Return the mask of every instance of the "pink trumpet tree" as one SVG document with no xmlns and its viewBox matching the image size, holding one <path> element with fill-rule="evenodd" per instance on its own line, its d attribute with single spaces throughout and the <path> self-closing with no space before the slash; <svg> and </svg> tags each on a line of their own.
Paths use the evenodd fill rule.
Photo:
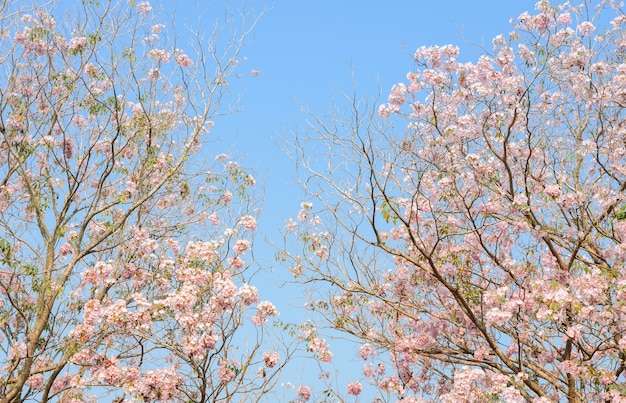
<svg viewBox="0 0 626 403">
<path fill-rule="evenodd" d="M 287 222 L 284 258 L 292 268 L 296 280 L 313 286 L 310 306 L 332 329 L 357 341 L 365 365 L 361 377 L 339 393 L 346 394 L 370 393 L 385 401 L 398 397 L 410 402 L 436 401 L 451 402 L 594 402 L 626 402 L 626 52 L 626 17 L 619 1 L 570 2 L 559 5 L 540 0 L 534 11 L 514 18 L 512 32 L 493 39 L 493 48 L 473 62 L 462 61 L 457 46 L 422 47 L 415 54 L 415 67 L 403 82 L 393 86 L 387 102 L 378 106 L 352 97 L 350 110 L 339 109 L 328 118 L 310 115 L 310 131 L 299 132 L 293 157 L 309 173 L 302 182 L 309 196 L 297 218 Z"/>
<path fill-rule="evenodd" d="M 205 146 L 214 117 L 230 111 L 222 104 L 228 79 L 232 77 L 244 41 L 257 19 L 218 21 L 214 33 L 194 35 L 191 42 L 177 42 L 173 27 L 155 20 L 153 7 L 148 2 L 104 1 L 65 2 L 63 10 L 48 2 L 39 7 L 24 8 L 23 1 L 0 1 L 0 276 L 0 402 L 50 401 L 203 402 L 240 398 L 250 402 L 269 392 L 292 351 L 279 339 L 268 339 L 271 322 L 278 313 L 269 301 L 261 301 L 257 288 L 248 284 L 258 200 L 253 176 L 224 155 L 208 158 Z"/>
</svg>

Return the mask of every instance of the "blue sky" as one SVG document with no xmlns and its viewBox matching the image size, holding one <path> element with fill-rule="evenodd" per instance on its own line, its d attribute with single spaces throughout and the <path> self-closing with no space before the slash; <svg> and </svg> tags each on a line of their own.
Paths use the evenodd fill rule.
<svg viewBox="0 0 626 403">
<path fill-rule="evenodd" d="M 281 310 L 284 320 L 300 320 L 304 317 L 292 306 L 302 303 L 295 288 L 287 287 L 275 292 L 275 288 L 291 276 L 285 268 L 278 266 L 274 260 L 275 249 L 267 244 L 265 238 L 280 243 L 278 232 L 285 220 L 297 213 L 301 199 L 294 166 L 284 152 L 281 137 L 290 137 L 290 130 L 304 126 L 300 105 L 320 114 L 330 111 L 333 96 L 342 91 L 352 92 L 352 70 L 357 80 L 357 91 L 364 96 L 377 94 L 380 87 L 384 101 L 392 85 L 405 80 L 406 75 L 413 67 L 412 53 L 421 46 L 455 44 L 461 47 L 461 60 L 476 60 L 481 53 L 479 44 L 491 49 L 491 37 L 511 31 L 510 18 L 534 7 L 534 1 L 461 0 L 422 1 L 418 0 L 360 1 L 320 0 L 311 1 L 277 0 L 259 22 L 252 41 L 244 51 L 247 61 L 243 68 L 244 73 L 257 68 L 261 73 L 258 77 L 242 79 L 234 85 L 244 90 L 241 102 L 242 111 L 217 124 L 213 133 L 221 140 L 217 147 L 235 150 L 232 154 L 244 160 L 244 164 L 254 168 L 260 181 L 265 183 L 265 199 L 259 225 L 261 235 L 255 245 L 257 262 L 265 269 L 256 280 L 262 296 L 271 297 Z M 345 393 L 345 383 L 358 378 L 362 362 L 352 362 L 357 350 L 336 348 L 341 342 L 331 341 L 331 348 L 335 347 L 335 365 L 346 378 L 338 380 L 339 387 Z M 306 383 L 308 378 L 315 379 L 320 369 L 312 368 L 294 368 L 289 374 Z M 262 8 L 261 2 L 253 4 L 257 9 Z"/>
<path fill-rule="evenodd" d="M 283 138 L 292 136 L 289 132 L 305 126 L 300 106 L 321 114 L 330 111 L 333 97 L 342 91 L 352 92 L 352 71 L 355 75 L 357 90 L 362 96 L 376 95 L 380 89 L 384 101 L 393 84 L 404 81 L 407 73 L 413 68 L 412 53 L 421 46 L 455 44 L 461 48 L 460 60 L 475 61 L 481 53 L 480 44 L 491 49 L 491 39 L 498 34 L 511 32 L 510 18 L 534 7 L 534 1 L 470 0 L 412 1 L 407 0 L 367 1 L 316 0 L 312 1 L 278 0 L 268 5 L 270 9 L 261 19 L 251 41 L 242 54 L 248 57 L 240 72 L 247 73 L 254 68 L 262 73 L 256 78 L 246 77 L 233 81 L 231 87 L 234 91 L 243 90 L 240 105 L 242 111 L 217 121 L 212 133 L 219 142 L 213 144 L 216 151 L 229 151 L 232 156 L 255 170 L 258 181 L 265 184 L 263 208 L 259 224 L 260 235 L 255 244 L 255 257 L 262 270 L 254 281 L 263 298 L 270 298 L 280 308 L 284 321 L 301 320 L 306 316 L 294 307 L 302 303 L 300 291 L 292 287 L 277 288 L 291 276 L 285 267 L 280 267 L 274 260 L 275 250 L 266 240 L 280 244 L 279 231 L 286 219 L 297 214 L 302 197 L 297 182 L 295 167 L 283 151 Z M 335 365 L 339 370 L 338 386 L 344 393 L 346 383 L 359 377 L 362 363 L 354 360 L 357 350 L 340 348 L 342 342 L 330 340 L 330 344 L 335 353 Z M 319 369 L 315 367 L 290 368 L 290 381 L 306 383 L 318 377 Z M 194 20 L 195 8 L 178 1 L 178 18 Z M 265 3 L 248 1 L 247 8 L 262 9 Z M 230 6 L 236 8 L 240 2 L 233 1 Z"/>
</svg>

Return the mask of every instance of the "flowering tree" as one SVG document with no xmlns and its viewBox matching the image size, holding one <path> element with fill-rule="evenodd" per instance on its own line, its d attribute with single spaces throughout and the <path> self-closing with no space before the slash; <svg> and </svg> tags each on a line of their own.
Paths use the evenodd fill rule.
<svg viewBox="0 0 626 403">
<path fill-rule="evenodd" d="M 416 68 L 407 75 L 407 82 L 394 85 L 387 103 L 378 107 L 352 98 L 350 112 L 339 110 L 329 118 L 311 116 L 310 132 L 299 133 L 293 157 L 308 173 L 302 183 L 309 196 L 298 216 L 287 223 L 284 257 L 297 280 L 314 285 L 310 306 L 334 329 L 360 342 L 359 354 L 365 362 L 362 376 L 341 392 L 356 395 L 369 389 L 385 400 L 397 397 L 405 401 L 488 402 L 626 401 L 626 212 L 626 16 L 617 1 L 594 1 L 556 6 L 540 0 L 533 14 L 525 13 L 514 20 L 514 32 L 493 39 L 493 49 L 474 62 L 459 62 L 459 49 L 453 46 L 419 48 L 415 55 Z"/>
<path fill-rule="evenodd" d="M 221 105 L 228 79 L 232 76 L 245 40 L 257 18 L 237 21 L 228 17 L 209 36 L 194 35 L 191 43 L 175 43 L 174 28 L 153 20 L 152 6 L 147 2 L 88 1 L 64 3 L 63 14 L 51 4 L 22 10 L 24 1 L 2 1 L 0 9 L 0 135 L 0 402 L 49 401 L 81 402 L 103 398 L 120 401 L 217 401 L 239 396 L 249 402 L 268 392 L 277 383 L 277 375 L 292 351 L 278 339 L 269 341 L 267 323 L 278 313 L 269 301 L 260 301 L 256 288 L 246 283 L 250 276 L 252 236 L 256 232 L 254 178 L 225 155 L 218 155 L 210 172 L 206 154 L 200 154 L 214 116 L 230 111 Z M 228 27 L 229 39 L 218 36 Z"/>
</svg>

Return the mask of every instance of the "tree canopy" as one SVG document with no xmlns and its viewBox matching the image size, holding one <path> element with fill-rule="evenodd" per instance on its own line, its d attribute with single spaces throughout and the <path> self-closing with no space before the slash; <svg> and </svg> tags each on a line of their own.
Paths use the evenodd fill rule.
<svg viewBox="0 0 626 403">
<path fill-rule="evenodd" d="M 229 112 L 227 85 L 240 61 L 240 51 L 259 16 L 227 11 L 212 32 L 197 31 L 190 42 L 178 42 L 174 27 L 147 2 L 119 1 L 50 3 L 28 8 L 23 1 L 1 1 L 0 7 L 0 222 L 0 402 L 49 401 L 77 402 L 107 400 L 148 402 L 242 400 L 251 401 L 267 394 L 277 382 L 277 374 L 293 352 L 280 336 L 269 340 L 269 323 L 278 313 L 272 302 L 260 300 L 257 288 L 247 283 L 252 262 L 251 250 L 259 204 L 254 176 L 224 154 L 208 157 L 209 133 L 216 117 Z"/>
<path fill-rule="evenodd" d="M 534 401 L 622 401 L 626 400 L 625 367 L 626 259 L 626 62 L 626 18 L 620 4 L 611 1 L 556 4 L 540 0 L 533 13 L 525 13 L 514 19 L 511 33 L 498 36 L 476 61 L 463 61 L 459 48 L 453 45 L 422 47 L 414 53 L 415 66 L 382 105 L 353 96 L 327 116 L 311 115 L 309 129 L 297 132 L 291 156 L 303 170 L 302 183 L 308 197 L 298 217 L 288 222 L 284 255 L 298 283 L 314 284 L 309 307 L 333 329 L 359 343 L 365 365 L 360 380 L 383 400 L 399 398 L 409 401 Z"/>
</svg>

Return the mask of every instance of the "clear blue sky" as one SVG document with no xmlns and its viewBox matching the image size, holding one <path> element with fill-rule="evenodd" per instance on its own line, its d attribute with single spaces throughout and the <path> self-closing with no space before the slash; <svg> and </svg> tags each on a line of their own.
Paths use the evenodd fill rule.
<svg viewBox="0 0 626 403">
<path fill-rule="evenodd" d="M 357 80 L 357 89 L 363 96 L 376 94 L 380 86 L 384 100 L 393 84 L 404 81 L 407 73 L 413 68 L 412 53 L 421 46 L 455 44 L 461 47 L 461 59 L 467 61 L 476 60 L 481 53 L 479 44 L 491 49 L 491 39 L 498 34 L 511 32 L 510 18 L 534 7 L 535 1 L 495 0 L 390 0 L 386 1 L 350 0 L 276 0 L 261 20 L 249 45 L 244 51 L 247 61 L 241 68 L 244 73 L 257 68 L 261 73 L 257 78 L 243 78 L 233 82 L 232 89 L 242 89 L 241 112 L 216 122 L 213 133 L 219 140 L 215 150 L 233 150 L 232 155 L 256 171 L 259 182 L 265 182 L 265 198 L 259 225 L 261 235 L 255 245 L 257 262 L 267 270 L 255 280 L 262 298 L 268 298 L 277 304 L 285 320 L 301 320 L 304 316 L 291 305 L 300 303 L 291 287 L 276 291 L 276 287 L 290 276 L 286 268 L 278 266 L 274 260 L 275 249 L 265 243 L 265 237 L 280 243 L 278 232 L 285 220 L 297 213 L 301 199 L 294 166 L 282 150 L 281 138 L 288 135 L 291 128 L 304 126 L 300 106 L 322 113 L 330 110 L 333 95 L 341 91 L 352 91 L 352 68 Z M 335 364 L 346 378 L 337 380 L 344 393 L 346 383 L 360 376 L 362 362 L 351 362 L 357 351 L 337 350 L 338 341 L 330 341 L 331 349 L 335 347 Z M 304 381 L 317 378 L 318 368 L 296 368 L 289 374 Z M 179 18 L 190 17 L 196 9 L 179 0 L 178 5 Z M 249 2 L 247 6 L 262 9 L 264 2 Z M 231 1 L 231 7 L 237 7 L 240 1 Z"/>
</svg>

